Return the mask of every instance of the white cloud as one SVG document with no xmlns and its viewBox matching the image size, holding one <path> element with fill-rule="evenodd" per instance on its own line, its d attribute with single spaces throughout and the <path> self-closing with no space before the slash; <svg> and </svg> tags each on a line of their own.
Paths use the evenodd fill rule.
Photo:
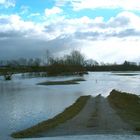
<svg viewBox="0 0 140 140">
<path fill-rule="evenodd" d="M 15 0 L 0 0 L 0 6 L 4 6 L 5 8 L 14 7 L 15 7 L 15 2 L 16 4 Z"/>
<path fill-rule="evenodd" d="M 125 41 L 122 39 L 110 38 L 105 41 L 104 40 L 100 40 L 92 42 L 93 41 L 87 41 L 89 42 L 83 41 L 81 42 L 82 48 L 81 50 L 89 57 L 87 58 L 92 58 L 100 62 L 102 61 L 104 62 L 108 62 L 113 63 L 117 61 L 118 64 L 118 62 L 121 63 L 125 61 L 125 60 L 134 61 L 139 60 L 140 58 L 140 53 L 139 55 L 140 49 L 139 45 L 140 43 L 140 39 L 136 38 L 139 40 L 132 39 L 130 38 L 125 40 Z"/>
<path fill-rule="evenodd" d="M 121 62 L 125 60 L 131 60 L 129 61 L 139 60 L 140 56 L 139 51 L 140 53 L 140 46 L 139 48 L 140 40 L 140 17 L 136 15 L 131 12 L 122 12 L 116 16 L 111 18 L 107 21 L 104 21 L 103 17 L 97 17 L 93 19 L 85 16 L 80 18 L 71 19 L 67 19 L 63 16 L 60 18 L 53 20 L 50 22 L 47 17 L 42 23 L 35 23 L 31 21 L 25 21 L 18 15 L 0 15 L 0 57 L 5 53 L 2 53 L 4 49 L 8 50 L 8 47 L 16 50 L 20 51 L 19 47 L 27 50 L 23 51 L 26 55 L 26 51 L 32 53 L 36 52 L 37 56 L 37 51 L 40 52 L 40 50 L 50 48 L 53 52 L 59 51 L 63 52 L 63 50 L 69 50 L 72 48 L 79 48 L 90 58 L 92 58 L 98 61 L 111 62 L 118 61 L 116 62 Z"/>
<path fill-rule="evenodd" d="M 123 18 L 128 18 L 130 21 L 131 27 L 138 29 L 140 29 L 140 25 L 139 27 L 140 23 L 140 16 L 138 16 L 131 12 L 123 12 L 117 15 Z"/>
<path fill-rule="evenodd" d="M 140 1 L 138 0 L 91 0 L 93 1 L 89 0 L 67 0 L 72 3 L 70 4 L 72 5 L 74 10 L 89 9 L 104 8 L 114 9 L 115 8 L 121 8 L 125 10 L 140 10 Z"/>
<path fill-rule="evenodd" d="M 139 36 L 140 32 L 140 26 L 139 28 L 140 22 L 140 17 L 130 12 L 123 12 L 114 17 L 110 18 L 110 20 L 106 21 L 104 21 L 103 17 L 97 17 L 93 19 L 89 19 L 91 18 L 85 16 L 80 18 L 70 19 L 66 19 L 64 18 L 60 20 L 55 20 L 50 24 L 46 24 L 46 31 L 55 36 L 56 35 L 57 37 L 62 36 L 72 36 L 79 39 L 94 39 L 92 40 L 105 39 L 111 37 L 120 37 Z"/>
<path fill-rule="evenodd" d="M 50 9 L 46 8 L 48 9 L 45 9 L 45 14 L 47 17 L 50 16 L 59 14 L 63 12 L 63 10 L 58 7 L 54 7 Z"/>
<path fill-rule="evenodd" d="M 72 41 L 73 40 L 75 40 L 75 45 L 73 44 L 74 47 L 76 47 L 80 48 L 82 52 L 86 54 L 88 58 L 92 58 L 98 61 L 111 62 L 122 62 L 125 60 L 136 61 L 140 59 L 140 46 L 139 48 L 140 41 L 139 36 L 140 38 L 140 17 L 131 12 L 121 12 L 116 16 L 111 18 L 107 21 L 104 21 L 103 17 L 97 17 L 93 19 L 89 19 L 91 18 L 85 16 L 81 18 L 69 19 L 65 19 L 62 21 L 56 22 L 51 24 L 46 27 L 46 32 L 51 32 L 49 33 L 55 35 L 58 37 L 68 38 Z M 72 47 L 67 45 L 67 48 L 69 49 Z M 64 38 L 64 43 L 66 43 L 65 39 Z"/>
<path fill-rule="evenodd" d="M 43 30 L 44 28 L 42 26 L 31 21 L 26 21 L 22 20 L 20 16 L 16 15 L 1 15 L 0 18 L 0 29 L 1 39 L 4 38 L 8 38 L 8 39 L 17 37 L 18 36 L 22 38 L 36 38 L 34 39 L 40 38 L 38 39 L 42 38 L 42 35 L 45 39 L 49 38 L 48 36 L 43 34 Z M 13 32 L 13 36 L 12 34 Z"/>
</svg>

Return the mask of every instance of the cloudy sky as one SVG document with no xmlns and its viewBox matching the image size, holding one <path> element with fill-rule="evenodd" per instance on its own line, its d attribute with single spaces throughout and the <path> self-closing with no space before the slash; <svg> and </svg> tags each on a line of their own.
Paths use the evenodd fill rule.
<svg viewBox="0 0 140 140">
<path fill-rule="evenodd" d="M 140 0 L 0 0 L 0 59 L 14 59 L 22 57 L 42 57 L 48 48 L 52 53 L 60 55 L 67 53 L 72 50 L 76 48 L 80 50 L 88 58 L 92 58 L 100 62 L 115 62 L 120 63 L 125 60 L 132 61 L 140 61 Z"/>
</svg>

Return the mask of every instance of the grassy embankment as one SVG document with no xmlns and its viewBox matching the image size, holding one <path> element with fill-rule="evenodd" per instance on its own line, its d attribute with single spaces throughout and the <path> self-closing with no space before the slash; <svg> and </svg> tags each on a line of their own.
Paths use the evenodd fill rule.
<svg viewBox="0 0 140 140">
<path fill-rule="evenodd" d="M 68 85 L 75 84 L 79 84 L 80 81 L 86 81 L 82 78 L 77 78 L 75 79 L 63 81 L 49 81 L 40 83 L 37 85 Z"/>
<path fill-rule="evenodd" d="M 41 133 L 42 132 L 44 132 L 56 127 L 57 126 L 62 123 L 63 123 L 68 120 L 73 118 L 75 116 L 83 109 L 87 102 L 90 97 L 91 96 L 82 96 L 78 98 L 74 104 L 64 110 L 64 111 L 53 118 L 46 121 L 44 121 L 32 127 L 22 131 L 18 132 L 12 134 L 11 136 L 15 138 L 23 138 L 34 137 Z"/>
<path fill-rule="evenodd" d="M 140 131 L 140 97 L 136 95 L 123 92 L 118 92 L 120 91 L 113 90 L 108 97 L 108 99 L 111 105 L 117 112 L 123 120 L 127 122 L 132 126 L 134 127 L 135 131 Z"/>
</svg>

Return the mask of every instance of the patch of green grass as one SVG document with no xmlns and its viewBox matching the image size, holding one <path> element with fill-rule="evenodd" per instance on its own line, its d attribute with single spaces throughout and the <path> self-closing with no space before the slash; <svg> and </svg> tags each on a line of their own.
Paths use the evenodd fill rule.
<svg viewBox="0 0 140 140">
<path fill-rule="evenodd" d="M 14 133 L 13 132 L 11 136 L 15 138 L 25 138 L 34 137 L 38 134 L 42 132 L 45 132 L 53 128 L 54 128 L 59 125 L 71 119 L 75 116 L 83 109 L 90 97 L 91 96 L 82 96 L 78 98 L 74 104 L 64 110 L 64 111 L 53 118 L 46 121 L 44 121 L 32 127 L 25 130 L 18 132 Z"/>
<path fill-rule="evenodd" d="M 80 84 L 78 82 L 82 81 L 86 81 L 85 80 L 81 78 L 77 78 L 77 79 L 62 81 L 49 81 L 41 83 L 38 84 L 41 85 L 67 85 L 76 84 Z"/>
<path fill-rule="evenodd" d="M 118 92 L 120 91 L 113 90 L 108 97 L 108 99 L 111 105 L 117 112 L 121 117 L 123 120 L 127 122 L 134 127 L 136 131 L 140 131 L 140 97 L 136 95 L 123 92 Z"/>
</svg>

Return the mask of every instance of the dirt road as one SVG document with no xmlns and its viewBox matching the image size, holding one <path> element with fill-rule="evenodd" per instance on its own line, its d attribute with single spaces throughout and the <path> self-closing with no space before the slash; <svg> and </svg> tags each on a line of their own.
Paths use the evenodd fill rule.
<svg viewBox="0 0 140 140">
<path fill-rule="evenodd" d="M 47 132 L 40 134 L 40 136 L 49 136 L 68 135 L 75 135 L 90 134 L 105 133 L 109 133 L 113 134 L 115 133 L 119 134 L 126 133 L 132 133 L 130 132 L 134 129 L 126 123 L 121 120 L 121 119 L 111 107 L 108 102 L 107 98 L 105 98 L 100 95 L 96 97 L 91 97 L 88 101 L 86 105 L 82 111 L 72 119 L 66 122 Z"/>
</svg>

